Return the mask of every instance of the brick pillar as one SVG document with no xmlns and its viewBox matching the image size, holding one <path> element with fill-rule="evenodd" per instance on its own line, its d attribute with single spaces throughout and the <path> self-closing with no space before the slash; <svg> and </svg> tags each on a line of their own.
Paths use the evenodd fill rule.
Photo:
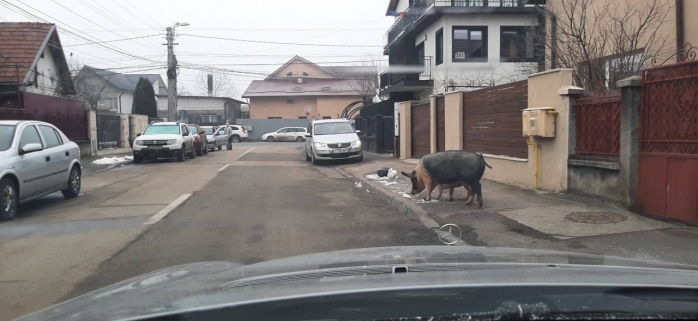
<svg viewBox="0 0 698 321">
<path fill-rule="evenodd" d="M 451 92 L 445 94 L 445 150 L 463 150 L 463 143 L 463 92 Z"/>
<path fill-rule="evenodd" d="M 412 155 L 411 146 L 411 135 L 412 131 L 411 124 L 411 102 L 402 102 L 399 107 L 399 114 L 400 112 L 399 121 L 400 125 L 399 130 L 400 135 L 399 139 L 400 155 L 400 159 L 410 159 Z"/>
<path fill-rule="evenodd" d="M 638 76 L 633 76 L 617 82 L 617 87 L 621 89 L 621 122 L 620 145 L 620 161 L 619 186 L 625 191 L 622 201 L 629 208 L 636 209 L 638 205 L 639 190 L 639 171 L 640 137 L 640 120 L 641 90 L 642 78 Z"/>
</svg>

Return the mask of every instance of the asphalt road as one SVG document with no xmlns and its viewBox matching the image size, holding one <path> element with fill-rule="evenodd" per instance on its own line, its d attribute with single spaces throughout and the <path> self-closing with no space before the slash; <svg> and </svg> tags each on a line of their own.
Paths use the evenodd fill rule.
<svg viewBox="0 0 698 321">
<path fill-rule="evenodd" d="M 52 296 L 30 292 L 27 297 L 37 296 L 38 303 L 32 305 L 22 300 L 20 312 L 44 307 L 48 299 L 59 302 L 128 278 L 169 266 L 204 261 L 227 261 L 247 264 L 290 256 L 345 249 L 383 246 L 440 244 L 432 232 L 401 214 L 364 189 L 355 187 L 353 181 L 334 169 L 335 165 L 312 166 L 302 154 L 298 143 L 242 143 L 234 145 L 234 150 L 217 152 L 182 163 L 164 160 L 153 163 L 119 165 L 110 170 L 93 172 L 84 177 L 85 195 L 71 203 L 55 197 L 26 206 L 24 215 L 6 226 L 30 228 L 39 233 L 18 234 L 7 242 L 23 241 L 36 246 L 49 242 L 52 235 L 74 239 L 72 252 L 64 254 L 74 263 L 64 269 L 82 269 L 69 282 L 65 280 Z M 150 225 L 144 225 L 168 204 L 176 203 L 188 194 L 192 195 L 160 220 Z M 30 266 L 24 266 L 30 270 L 15 271 L 31 285 L 33 277 Z M 61 230 L 55 233 L 42 233 L 42 227 L 60 224 Z M 21 260 L 39 252 L 13 253 L 12 260 Z M 32 264 L 51 264 L 49 256 Z M 0 299 L 13 295 L 0 289 Z M 9 276 L 0 271 L 0 285 Z M 3 230 L 0 225 L 0 245 Z M 41 290 L 51 292 L 55 287 Z"/>
</svg>

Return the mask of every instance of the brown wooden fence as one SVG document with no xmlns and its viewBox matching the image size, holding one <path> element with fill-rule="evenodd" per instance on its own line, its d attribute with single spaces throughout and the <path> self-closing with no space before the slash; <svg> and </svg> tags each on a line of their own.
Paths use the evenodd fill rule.
<svg viewBox="0 0 698 321">
<path fill-rule="evenodd" d="M 412 157 L 421 157 L 431 153 L 430 130 L 431 132 L 430 113 L 430 103 L 416 103 L 411 106 L 411 133 L 412 137 L 411 141 Z"/>
<path fill-rule="evenodd" d="M 69 138 L 74 141 L 89 140 L 87 113 L 84 102 L 76 100 L 23 92 L 21 94 L 21 108 L 0 108 L 0 120 L 35 120 L 50 123 L 59 128 Z"/>
<path fill-rule="evenodd" d="M 436 97 L 436 151 L 439 152 L 445 151 L 445 97 Z"/>
<path fill-rule="evenodd" d="M 528 82 L 525 80 L 464 93 L 463 120 L 463 149 L 467 151 L 478 152 L 522 158 L 528 158 L 528 149 L 526 138 L 522 137 L 522 110 L 528 108 Z"/>
<path fill-rule="evenodd" d="M 621 96 L 619 91 L 613 90 L 599 92 L 592 92 L 575 101 L 576 123 L 576 158 L 592 159 L 618 162 L 620 153 L 620 132 L 621 110 Z"/>
</svg>

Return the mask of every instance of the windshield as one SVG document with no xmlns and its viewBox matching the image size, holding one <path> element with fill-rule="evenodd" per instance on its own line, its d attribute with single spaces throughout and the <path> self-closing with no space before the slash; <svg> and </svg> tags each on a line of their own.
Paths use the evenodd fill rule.
<svg viewBox="0 0 698 321">
<path fill-rule="evenodd" d="M 6 151 L 12 144 L 12 143 L 14 136 L 15 129 L 16 127 L 12 125 L 0 125 L 0 151 Z"/>
<path fill-rule="evenodd" d="M 201 288 L 222 301 L 242 293 L 257 301 L 268 299 L 250 293 L 261 283 L 271 296 L 291 294 L 275 288 L 297 284 L 264 280 L 251 270 L 275 260 L 290 259 L 281 265 L 312 264 L 315 270 L 349 263 L 374 262 L 351 250 L 377 248 L 384 267 L 316 274 L 326 291 L 362 292 L 351 283 L 375 272 L 385 276 L 380 286 L 410 278 L 448 289 L 454 279 L 480 288 L 468 277 L 499 283 L 512 279 L 481 277 L 491 260 L 481 260 L 482 268 L 446 271 L 454 277 L 428 277 L 441 267 L 426 267 L 422 254 L 407 257 L 391 249 L 407 247 L 433 247 L 448 259 L 453 248 L 466 248 L 479 258 L 488 250 L 511 267 L 509 276 L 531 275 L 520 266 L 540 263 L 540 278 L 525 278 L 551 285 L 568 264 L 619 263 L 614 257 L 698 266 L 698 0 L 177 0 L 0 0 L 0 125 L 0 139 L 0 321 L 9 320 L 123 281 L 173 266 L 211 262 L 161 275 L 151 275 L 117 287 L 82 307 L 96 308 L 120 298 L 143 307 L 103 309 L 124 315 L 100 317 L 60 310 L 65 319 L 139 319 L 124 314 L 129 311 L 199 305 L 206 299 L 194 293 Z M 525 249 L 602 256 L 585 259 L 559 258 L 551 264 L 547 253 L 517 257 Z M 644 287 L 664 284 L 664 272 L 636 282 Z M 216 271 L 217 264 L 244 265 L 243 272 Z M 349 250 L 320 260 L 292 257 Z M 240 281 L 241 286 L 217 293 L 229 281 Z M 619 273 L 598 281 L 630 280 Z M 224 282 L 203 281 L 203 277 L 230 277 Z M 57 130 L 58 145 L 42 122 Z M 283 281 L 284 266 L 279 266 L 275 277 Z M 698 276 L 686 273 L 687 286 Z M 142 294 L 158 304 L 145 305 Z M 260 277 L 247 283 L 236 277 Z M 199 285 L 176 287 L 191 280 Z M 407 271 L 408 277 L 388 277 Z"/>
<path fill-rule="evenodd" d="M 325 135 L 342 134 L 351 133 L 355 132 L 355 131 L 351 124 L 343 122 L 335 122 L 331 123 L 319 123 L 315 124 L 314 129 L 314 135 Z"/>
<path fill-rule="evenodd" d="M 147 135 L 168 134 L 179 134 L 180 132 L 180 127 L 176 125 L 152 125 L 154 126 L 150 126 L 144 131 L 143 135 Z"/>
</svg>

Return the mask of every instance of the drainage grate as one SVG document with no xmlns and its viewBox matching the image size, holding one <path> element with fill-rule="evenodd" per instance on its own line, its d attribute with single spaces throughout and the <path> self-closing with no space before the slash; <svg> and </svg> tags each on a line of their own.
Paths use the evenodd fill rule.
<svg viewBox="0 0 698 321">
<path fill-rule="evenodd" d="M 604 212 L 576 212 L 565 216 L 565 219 L 572 222 L 590 224 L 610 224 L 619 223 L 627 220 L 627 217 L 621 214 Z"/>
</svg>

